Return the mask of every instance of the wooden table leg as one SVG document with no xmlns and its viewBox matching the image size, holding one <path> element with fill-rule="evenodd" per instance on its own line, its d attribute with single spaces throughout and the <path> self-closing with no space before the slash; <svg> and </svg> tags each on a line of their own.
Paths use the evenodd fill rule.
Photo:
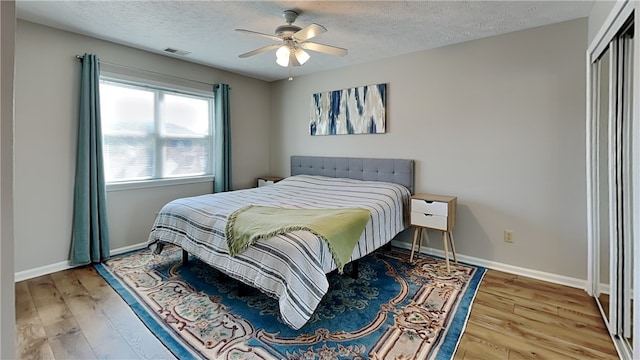
<svg viewBox="0 0 640 360">
<path fill-rule="evenodd" d="M 457 260 L 456 253 L 453 236 L 451 231 L 448 232 L 451 247 L 453 254 L 454 260 L 456 264 L 458 263 Z"/>
<path fill-rule="evenodd" d="M 447 243 L 448 243 L 446 232 L 447 231 L 443 231 L 442 233 L 443 239 L 443 243 L 445 258 L 447 267 L 447 271 L 450 272 L 449 256 L 448 251 L 448 247 Z"/>
<path fill-rule="evenodd" d="M 428 246 L 430 242 L 428 234 L 428 230 L 425 228 L 423 228 L 423 232 L 424 236 L 426 239 L 427 246 Z"/>
<path fill-rule="evenodd" d="M 418 235 L 420 231 L 420 228 L 416 227 L 414 229 L 414 235 L 411 250 L 410 259 L 410 263 L 413 263 L 413 259 L 414 255 L 415 247 L 417 240 Z"/>
</svg>

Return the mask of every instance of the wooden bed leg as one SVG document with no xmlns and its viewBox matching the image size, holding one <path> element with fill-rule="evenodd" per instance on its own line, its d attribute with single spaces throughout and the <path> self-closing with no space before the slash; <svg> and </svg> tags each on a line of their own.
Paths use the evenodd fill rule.
<svg viewBox="0 0 640 360">
<path fill-rule="evenodd" d="M 188 263 L 189 259 L 189 254 L 186 250 L 182 249 L 182 264 L 184 265 Z"/>
</svg>

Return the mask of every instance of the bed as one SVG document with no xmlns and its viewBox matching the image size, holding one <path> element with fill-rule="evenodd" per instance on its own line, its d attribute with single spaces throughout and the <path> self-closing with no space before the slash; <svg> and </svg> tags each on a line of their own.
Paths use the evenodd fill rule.
<svg viewBox="0 0 640 360">
<path fill-rule="evenodd" d="M 337 269 L 337 265 L 325 241 L 309 231 L 297 230 L 257 241 L 236 256 L 231 256 L 226 242 L 225 229 L 229 216 L 243 207 L 254 205 L 293 209 L 321 209 L 356 208 L 369 210 L 371 215 L 351 255 L 350 261 L 354 261 L 389 243 L 394 237 L 408 226 L 409 199 L 414 187 L 414 160 L 291 156 L 291 176 L 275 184 L 263 187 L 178 199 L 166 204 L 158 214 L 149 236 L 148 245 L 159 252 L 164 244 L 174 244 L 227 275 L 278 299 L 282 321 L 294 329 L 299 329 L 308 321 L 329 287 L 326 274 Z"/>
</svg>

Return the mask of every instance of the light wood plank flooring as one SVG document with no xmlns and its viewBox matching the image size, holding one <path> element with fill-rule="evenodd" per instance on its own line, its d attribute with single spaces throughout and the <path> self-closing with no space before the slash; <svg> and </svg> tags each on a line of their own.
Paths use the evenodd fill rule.
<svg viewBox="0 0 640 360">
<path fill-rule="evenodd" d="M 489 359 L 618 359 L 616 351 L 601 319 L 594 301 L 584 291 L 491 270 L 488 270 L 473 305 L 467 327 L 455 356 L 456 360 Z M 16 298 L 17 358 L 22 359 L 169 359 L 174 358 L 142 323 L 120 297 L 92 267 L 81 267 L 16 283 Z"/>
<path fill-rule="evenodd" d="M 456 354 L 455 359 L 601 359 L 618 359 L 617 353 L 594 300 L 582 290 L 491 270 L 485 276 L 475 299 L 466 329 Z"/>
</svg>

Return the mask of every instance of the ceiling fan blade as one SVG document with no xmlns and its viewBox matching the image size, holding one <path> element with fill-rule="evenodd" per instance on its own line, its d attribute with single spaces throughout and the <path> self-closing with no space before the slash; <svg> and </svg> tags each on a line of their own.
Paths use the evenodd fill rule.
<svg viewBox="0 0 640 360">
<path fill-rule="evenodd" d="M 323 33 L 328 30 L 323 26 L 318 24 L 313 23 L 309 25 L 293 34 L 293 36 L 298 42 L 303 42 Z"/>
<path fill-rule="evenodd" d="M 324 53 L 337 56 L 343 56 L 348 53 L 347 49 L 337 47 L 318 43 L 310 42 L 305 42 L 301 44 L 301 48 L 308 50 Z"/>
<path fill-rule="evenodd" d="M 280 44 L 273 44 L 271 45 L 265 46 L 249 52 L 239 55 L 240 58 L 245 58 L 258 54 L 268 51 L 276 49 L 282 45 Z"/>
<path fill-rule="evenodd" d="M 294 66 L 296 67 L 301 66 L 300 62 L 297 59 L 293 51 L 291 52 L 290 53 L 290 66 Z"/>
<path fill-rule="evenodd" d="M 274 35 L 267 34 L 249 30 L 243 29 L 235 29 L 235 31 L 256 35 L 264 37 L 271 39 L 275 41 L 281 41 L 283 40 L 279 37 Z"/>
</svg>

